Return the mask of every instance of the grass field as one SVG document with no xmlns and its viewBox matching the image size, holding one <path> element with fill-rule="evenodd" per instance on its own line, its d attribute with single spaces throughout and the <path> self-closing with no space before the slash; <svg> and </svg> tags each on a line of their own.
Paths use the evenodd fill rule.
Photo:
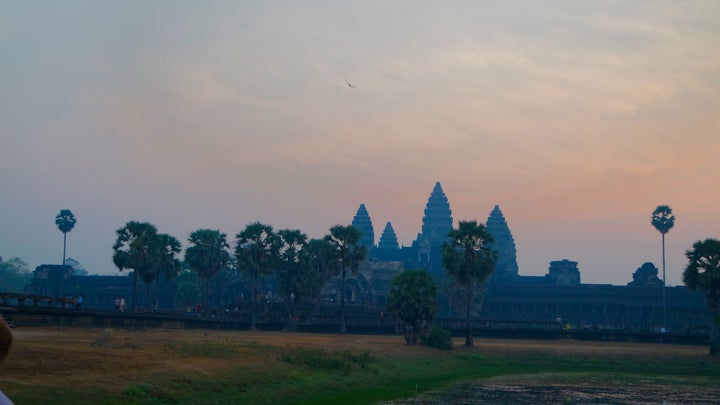
<svg viewBox="0 0 720 405">
<path fill-rule="evenodd" d="M 253 404 L 257 403 L 362 404 L 413 398 L 416 403 L 451 403 L 458 398 L 496 398 L 499 403 L 507 392 L 519 392 L 532 400 L 544 395 L 563 395 L 566 403 L 594 403 L 581 399 L 595 394 L 620 395 L 615 403 L 636 402 L 633 398 L 658 399 L 667 403 L 720 403 L 720 361 L 707 356 L 707 348 L 698 346 L 575 341 L 498 340 L 476 339 L 476 347 L 465 349 L 457 339 L 453 351 L 439 351 L 421 346 L 406 346 L 401 336 L 330 335 L 271 332 L 155 329 L 147 330 L 56 328 L 20 328 L 14 330 L 16 341 L 8 359 L 0 366 L 0 387 L 17 405 L 54 403 L 131 404 L 175 403 L 182 404 Z"/>
</svg>

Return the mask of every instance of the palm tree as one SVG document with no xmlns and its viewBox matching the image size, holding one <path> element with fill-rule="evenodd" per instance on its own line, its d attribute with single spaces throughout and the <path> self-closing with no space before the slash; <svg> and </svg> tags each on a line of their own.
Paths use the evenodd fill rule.
<svg viewBox="0 0 720 405">
<path fill-rule="evenodd" d="M 226 240 L 226 234 L 222 233 L 218 230 L 202 229 L 198 229 L 190 234 L 189 238 L 190 246 L 186 249 L 185 256 L 185 260 L 188 264 L 191 270 L 197 273 L 202 282 L 202 303 L 203 307 L 207 306 L 208 293 L 210 280 L 224 267 L 228 264 L 230 257 L 228 252 L 229 246 Z"/>
<path fill-rule="evenodd" d="M 155 226 L 146 222 L 142 223 L 135 221 L 130 221 L 124 227 L 117 230 L 117 238 L 113 247 L 114 253 L 112 258 L 114 263 L 119 270 L 130 269 L 134 269 L 133 282 L 133 291 L 131 309 L 134 311 L 136 307 L 136 297 L 137 281 L 138 277 L 142 278 L 144 282 L 152 282 L 155 276 L 158 267 L 157 260 L 157 256 L 158 234 Z"/>
<path fill-rule="evenodd" d="M 259 309 L 259 304 L 258 299 L 260 284 L 260 276 L 266 274 L 270 273 L 279 260 L 279 247 L 280 243 L 277 235 L 273 230 L 272 226 L 256 222 L 246 226 L 244 230 L 240 232 L 236 235 L 237 241 L 235 252 L 236 259 L 239 270 L 249 275 L 252 279 L 253 297 L 253 308 L 252 319 L 250 329 L 257 329 L 257 320 Z"/>
<path fill-rule="evenodd" d="M 663 317 L 663 329 L 665 329 L 667 325 L 666 318 L 666 275 L 665 244 L 665 235 L 674 225 L 675 218 L 670 207 L 666 205 L 661 205 L 656 208 L 652 215 L 651 224 L 662 234 L 662 266 L 663 274 L 662 295 Z"/>
<path fill-rule="evenodd" d="M 304 252 L 307 246 L 307 236 L 299 230 L 295 229 L 282 229 L 277 232 L 280 241 L 279 258 L 279 274 L 280 290 L 287 300 L 287 330 L 294 330 L 295 320 L 298 314 L 298 309 L 301 297 L 312 292 L 312 286 L 308 284 L 308 276 L 313 268 L 305 265 L 307 262 L 303 260 Z"/>
<path fill-rule="evenodd" d="M 71 231 L 74 227 L 76 223 L 76 219 L 73 214 L 69 209 L 62 209 L 55 219 L 55 223 L 64 236 L 63 251 L 63 259 L 62 264 L 65 265 L 66 253 L 66 237 L 67 233 Z"/>
<path fill-rule="evenodd" d="M 707 301 L 710 309 L 711 317 L 711 330 L 709 346 L 710 351 L 710 355 L 717 356 L 720 351 L 720 327 L 717 322 L 720 322 L 720 240 L 710 238 L 703 241 L 694 242 L 693 249 L 685 252 L 689 262 L 683 273 L 683 281 L 690 289 L 704 291 L 707 295 Z"/>
<path fill-rule="evenodd" d="M 324 286 L 333 275 L 337 266 L 335 261 L 331 258 L 334 248 L 325 237 L 318 239 L 312 239 L 308 241 L 306 246 L 301 250 L 301 266 L 299 267 L 297 277 L 290 276 L 291 280 L 284 280 L 281 274 L 281 287 L 285 283 L 289 284 L 293 283 L 296 290 L 301 292 L 297 295 L 298 300 L 315 298 L 314 302 L 319 305 L 318 299 Z"/>
<path fill-rule="evenodd" d="M 174 237 L 167 234 L 159 234 L 157 241 L 158 245 L 157 258 L 156 281 L 156 302 L 159 302 L 159 296 L 160 288 L 159 284 L 161 273 L 167 282 L 174 278 L 179 274 L 182 265 L 176 255 L 180 253 L 181 249 L 181 243 Z"/>
<path fill-rule="evenodd" d="M 487 245 L 495 241 L 485 226 L 474 221 L 460 221 L 457 229 L 450 231 L 448 235 L 449 240 L 443 243 L 442 248 L 443 263 L 448 274 L 456 286 L 460 287 L 465 293 L 466 315 L 466 346 L 473 346 L 473 340 L 471 332 L 470 310 L 477 291 L 484 286 L 494 270 L 497 259 L 497 253 Z"/>
<path fill-rule="evenodd" d="M 358 265 L 366 256 L 366 248 L 360 244 L 361 237 L 361 233 L 358 229 L 351 225 L 345 226 L 337 225 L 330 228 L 330 234 L 326 235 L 325 239 L 329 245 L 329 257 L 332 264 L 330 269 L 334 276 L 339 276 L 341 281 L 340 292 L 341 309 L 340 328 L 341 333 L 347 333 L 345 318 L 345 286 L 348 275 L 356 275 L 358 270 Z"/>
</svg>

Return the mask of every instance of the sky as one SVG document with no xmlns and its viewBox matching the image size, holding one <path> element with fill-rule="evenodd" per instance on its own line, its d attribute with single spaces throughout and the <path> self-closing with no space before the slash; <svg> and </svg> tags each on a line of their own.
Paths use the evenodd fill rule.
<svg viewBox="0 0 720 405">
<path fill-rule="evenodd" d="M 646 260 L 662 266 L 661 235 L 649 223 L 657 205 L 670 205 L 676 217 L 675 227 L 666 235 L 667 285 L 681 285 L 686 252 L 695 241 L 720 237 L 720 3 L 712 1 L 380 1 L 335 2 L 321 1 L 69 1 L 57 2 L 0 0 L 0 257 L 20 257 L 31 266 L 62 261 L 63 239 L 53 220 L 61 209 L 71 209 L 78 221 L 68 236 L 67 254 L 94 274 L 119 274 L 111 259 L 116 230 L 130 220 L 147 221 L 186 244 L 189 233 L 200 228 L 220 229 L 230 240 L 249 223 L 259 221 L 280 228 L 296 228 L 319 239 L 335 224 L 349 224 L 361 203 L 366 204 L 378 239 L 387 221 L 391 221 L 401 244 L 410 245 L 420 231 L 424 207 L 436 181 L 441 182 L 455 219 L 485 221 L 496 203 L 501 207 L 515 240 L 521 275 L 545 275 L 551 260 L 577 260 L 583 283 L 626 284 Z"/>
</svg>

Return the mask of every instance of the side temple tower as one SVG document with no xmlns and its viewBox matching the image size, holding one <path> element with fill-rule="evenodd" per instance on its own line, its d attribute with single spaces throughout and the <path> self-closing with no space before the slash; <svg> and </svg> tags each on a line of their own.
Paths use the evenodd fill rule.
<svg viewBox="0 0 720 405">
<path fill-rule="evenodd" d="M 518 271 L 517 256 L 515 242 L 505 218 L 498 205 L 495 205 L 487 220 L 486 226 L 488 230 L 492 235 L 495 241 L 490 246 L 498 253 L 498 260 L 496 264 L 496 268 L 491 277 L 491 282 L 513 282 L 518 276 Z"/>
<path fill-rule="evenodd" d="M 378 249 L 386 249 L 399 250 L 399 243 L 395 232 L 390 221 L 389 220 L 386 224 L 378 244 Z"/>
<path fill-rule="evenodd" d="M 376 249 L 372 251 L 369 257 L 375 258 L 382 261 L 403 261 L 397 236 L 389 220 L 386 224 L 378 243 Z"/>
</svg>

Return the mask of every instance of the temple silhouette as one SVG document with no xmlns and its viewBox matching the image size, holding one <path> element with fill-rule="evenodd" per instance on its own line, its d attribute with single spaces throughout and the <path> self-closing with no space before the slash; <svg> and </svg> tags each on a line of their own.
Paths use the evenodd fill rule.
<svg viewBox="0 0 720 405">
<path fill-rule="evenodd" d="M 378 244 L 374 245 L 374 232 L 371 218 L 364 203 L 360 205 L 352 221 L 352 225 L 362 232 L 361 244 L 365 246 L 368 252 L 368 261 L 375 261 L 402 262 L 405 268 L 425 269 L 438 279 L 443 278 L 442 260 L 440 250 L 442 243 L 446 241 L 448 233 L 452 230 L 453 222 L 452 214 L 448 200 L 439 182 L 437 181 L 428 200 L 424 213 L 421 231 L 413 242 L 411 246 L 399 246 L 397 237 L 391 222 L 387 222 Z"/>
<path fill-rule="evenodd" d="M 662 293 L 663 284 L 653 263 L 644 263 L 628 277 L 633 279 L 625 285 L 582 284 L 578 262 L 567 259 L 555 260 L 549 263 L 548 272 L 543 276 L 526 276 L 519 274 L 516 245 L 508 223 L 499 206 L 495 205 L 485 223 L 495 240 L 492 246 L 498 254 L 496 268 L 483 294 L 484 304 L 475 308 L 472 315 L 478 326 L 503 327 L 561 324 L 575 328 L 656 331 L 664 324 L 676 331 L 689 331 L 709 325 L 710 315 L 704 295 L 684 286 L 666 287 L 667 319 L 663 320 Z M 391 222 L 387 221 L 376 245 L 372 218 L 365 204 L 360 204 L 351 222 L 362 234 L 361 242 L 368 250 L 367 260 L 360 264 L 358 274 L 346 280 L 345 295 L 349 305 L 349 320 L 377 321 L 377 314 L 384 310 L 393 277 L 407 269 L 425 269 L 438 281 L 442 291 L 437 323 L 453 328 L 455 320 L 463 318 L 455 309 L 453 292 L 448 287 L 442 264 L 441 247 L 454 223 L 449 201 L 441 185 L 437 181 L 426 203 L 420 231 L 409 246 L 400 245 Z M 29 294 L 58 296 L 83 294 L 85 307 L 100 310 L 112 310 L 117 296 L 128 296 L 132 286 L 133 272 L 128 276 L 68 276 L 67 266 L 42 265 L 35 269 L 35 279 L 25 288 Z M 248 309 L 251 291 L 242 277 L 229 275 L 225 279 L 212 280 L 208 305 L 215 310 L 241 307 Z M 335 278 L 324 284 L 319 303 L 311 305 L 307 317 L 308 322 L 323 322 L 333 318 L 340 295 L 340 282 Z M 185 306 L 176 297 L 176 280 L 164 281 L 154 287 L 160 308 L 174 310 Z M 274 301 L 268 301 L 269 308 L 277 311 L 267 311 L 269 319 L 282 318 L 285 306 L 279 293 L 277 276 L 269 276 L 262 287 Z M 149 308 L 153 303 L 145 298 L 145 294 L 138 294 L 138 307 Z"/>
<path fill-rule="evenodd" d="M 453 228 L 453 219 L 449 201 L 443 190 L 440 182 L 436 182 L 425 207 L 421 230 L 410 246 L 399 246 L 397 237 L 391 222 L 387 222 L 377 246 L 374 242 L 373 222 L 365 204 L 361 203 L 351 223 L 362 233 L 361 243 L 368 250 L 368 262 L 402 262 L 401 268 L 425 269 L 438 280 L 443 280 L 445 276 L 442 264 L 441 246 L 447 239 L 447 235 Z M 485 223 L 488 230 L 494 237 L 494 242 L 490 245 L 498 254 L 498 260 L 490 281 L 492 283 L 548 285 L 580 285 L 580 275 L 576 262 L 564 259 L 551 262 L 548 273 L 544 276 L 523 276 L 519 274 L 516 245 L 508 224 L 499 206 L 495 205 Z"/>
<path fill-rule="evenodd" d="M 578 262 L 563 258 L 549 262 L 548 273 L 543 276 L 527 276 L 519 274 L 516 245 L 512 233 L 499 205 L 495 205 L 484 224 L 495 239 L 491 246 L 498 254 L 496 268 L 489 281 L 483 306 L 475 316 L 487 319 L 494 319 L 496 323 L 558 320 L 579 325 L 602 325 L 615 328 L 653 329 L 663 324 L 661 302 L 662 280 L 657 277 L 658 269 L 651 263 L 643 263 L 632 275 L 632 280 L 625 286 L 605 284 L 582 284 Z M 383 305 L 393 276 L 406 269 L 426 269 L 442 286 L 446 279 L 442 264 L 441 247 L 453 225 L 452 209 L 440 182 L 436 182 L 425 207 L 421 230 L 409 246 L 400 246 L 391 222 L 387 222 L 377 244 L 374 244 L 374 232 L 372 219 L 365 204 L 360 205 L 351 223 L 362 232 L 362 243 L 368 250 L 368 260 L 360 265 L 359 273 L 348 285 L 347 296 L 354 300 Z M 702 294 L 691 291 L 683 286 L 667 287 L 667 324 L 676 328 L 687 328 L 706 324 L 709 316 Z M 451 297 L 446 297 L 441 309 L 442 316 L 453 316 Z M 323 292 L 329 296 L 337 295 L 337 284 L 329 283 Z"/>
</svg>

